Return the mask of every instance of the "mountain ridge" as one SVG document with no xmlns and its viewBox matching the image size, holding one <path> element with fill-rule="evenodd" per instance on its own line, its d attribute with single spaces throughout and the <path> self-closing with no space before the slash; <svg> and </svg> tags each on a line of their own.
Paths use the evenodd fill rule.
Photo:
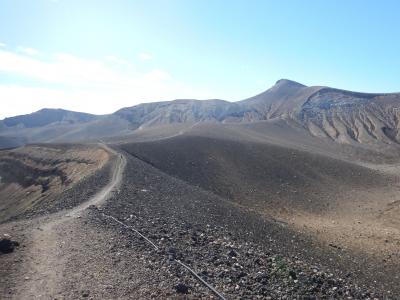
<svg viewBox="0 0 400 300">
<path fill-rule="evenodd" d="M 322 86 L 309 86 L 287 79 L 280 79 L 272 87 L 261 93 L 249 98 L 235 102 L 218 99 L 199 100 L 195 99 L 177 99 L 168 101 L 145 103 L 119 109 L 113 113 L 104 115 L 96 115 L 59 109 L 43 109 L 33 113 L 4 119 L 0 123 L 0 135 L 4 140 L 15 139 L 31 142 L 74 141 L 105 138 L 126 135 L 145 128 L 154 128 L 177 125 L 187 127 L 200 123 L 219 123 L 228 124 L 262 122 L 281 120 L 305 129 L 312 136 L 331 140 L 339 143 L 372 145 L 387 144 L 398 144 L 400 140 L 400 93 L 364 93 L 344 90 Z"/>
<path fill-rule="evenodd" d="M 56 122 L 83 122 L 93 120 L 95 117 L 95 115 L 87 113 L 72 111 L 59 108 L 54 109 L 50 108 L 44 108 L 30 114 L 18 115 L 13 117 L 9 117 L 2 120 L 2 122 L 5 126 L 10 127 L 21 125 L 21 124 L 28 128 L 44 126 Z"/>
</svg>

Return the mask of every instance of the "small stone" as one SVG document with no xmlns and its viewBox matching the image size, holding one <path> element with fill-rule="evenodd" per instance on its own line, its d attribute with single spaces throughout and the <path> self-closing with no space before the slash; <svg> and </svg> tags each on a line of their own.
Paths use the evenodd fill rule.
<svg viewBox="0 0 400 300">
<path fill-rule="evenodd" d="M 14 251 L 14 248 L 19 246 L 19 243 L 15 241 L 13 241 L 7 238 L 2 238 L 4 239 L 0 239 L 0 252 L 5 254 L 10 253 Z"/>
<path fill-rule="evenodd" d="M 91 292 L 87 290 L 82 292 L 82 297 L 85 298 L 89 297 L 90 293 Z"/>
<path fill-rule="evenodd" d="M 228 251 L 227 255 L 231 257 L 236 257 L 237 256 L 237 252 L 232 249 L 229 251 Z"/>
<path fill-rule="evenodd" d="M 187 284 L 182 283 L 178 283 L 175 288 L 177 292 L 177 293 L 184 294 L 188 294 L 189 290 L 189 286 L 185 285 Z"/>
<path fill-rule="evenodd" d="M 297 279 L 297 275 L 295 271 L 291 270 L 289 272 L 289 276 L 293 279 Z"/>
</svg>

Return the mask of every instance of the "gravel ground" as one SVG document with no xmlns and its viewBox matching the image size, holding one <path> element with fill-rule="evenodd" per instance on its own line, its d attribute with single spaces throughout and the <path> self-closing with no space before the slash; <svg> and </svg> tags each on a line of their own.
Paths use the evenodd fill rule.
<svg viewBox="0 0 400 300">
<path fill-rule="evenodd" d="M 219 197 L 163 173 L 143 162 L 127 154 L 128 165 L 124 175 L 125 179 L 119 193 L 114 195 L 101 210 L 91 209 L 90 222 L 100 227 L 111 228 L 126 236 L 125 240 L 130 241 L 135 253 L 144 257 L 155 259 L 154 268 L 158 270 L 165 268 L 173 268 L 174 259 L 179 259 L 191 267 L 203 278 L 229 299 L 323 299 L 376 299 L 390 298 L 394 291 L 380 290 L 377 286 L 365 285 L 365 278 L 358 278 L 347 269 L 332 268 L 335 264 L 334 259 L 342 259 L 342 266 L 346 261 L 344 253 L 338 253 L 337 249 L 327 250 L 331 256 L 326 256 L 327 252 L 319 245 L 289 229 L 273 222 L 269 222 L 252 213 L 239 208 Z M 105 217 L 103 213 L 114 216 L 126 224 L 134 227 L 156 244 L 160 248 L 157 252 L 146 241 L 109 218 Z M 173 284 L 167 284 L 165 296 L 175 297 L 174 290 L 178 279 L 183 282 L 192 276 L 181 267 L 179 272 L 174 272 L 177 277 Z M 198 285 L 188 284 L 188 294 L 195 298 L 201 298 L 205 293 Z M 330 262 L 325 265 L 321 257 Z"/>
<path fill-rule="evenodd" d="M 373 272 L 372 277 L 378 280 L 374 286 L 367 275 L 363 277 L 358 275 L 369 270 L 361 267 L 363 263 L 362 258 L 355 262 L 353 257 L 339 249 L 323 246 L 277 222 L 270 221 L 202 189 L 165 174 L 140 160 L 126 153 L 127 163 L 121 186 L 101 208 L 91 207 L 83 213 L 54 225 L 46 232 L 52 239 L 48 249 L 54 249 L 51 259 L 55 262 L 57 279 L 50 293 L 41 295 L 43 299 L 153 299 L 218 299 L 215 295 L 195 278 L 190 272 L 176 262 L 181 261 L 190 267 L 227 299 L 396 299 L 396 285 L 389 281 L 390 291 L 380 283 L 387 280 Z M 48 224 L 47 218 L 55 220 L 58 213 L 44 217 L 2 224 L 1 232 L 8 233 L 21 244 L 14 252 L 0 257 L 0 283 L 2 299 L 18 299 L 20 286 L 25 286 L 36 274 L 31 274 L 32 258 L 35 264 L 32 243 L 39 250 L 47 247 L 40 247 L 40 239 L 33 241 L 31 236 L 41 237 L 46 242 L 46 236 L 41 236 L 42 228 Z M 71 191 L 65 205 L 61 209 L 82 201 L 80 192 L 98 189 L 108 181 L 98 181 L 94 178 L 81 185 L 82 190 Z M 125 224 L 136 229 L 156 245 L 158 250 L 135 232 L 121 225 L 107 216 L 113 216 Z M 39 291 L 44 279 L 39 276 L 38 281 L 33 283 Z M 359 273 L 352 271 L 360 267 Z"/>
</svg>

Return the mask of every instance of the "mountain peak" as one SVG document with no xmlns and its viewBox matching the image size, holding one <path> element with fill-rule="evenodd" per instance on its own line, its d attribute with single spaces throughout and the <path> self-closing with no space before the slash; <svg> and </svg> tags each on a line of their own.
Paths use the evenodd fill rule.
<svg viewBox="0 0 400 300">
<path fill-rule="evenodd" d="M 275 86 L 291 86 L 295 87 L 293 86 L 300 87 L 306 87 L 306 86 L 302 84 L 295 81 L 294 81 L 287 79 L 282 79 L 278 80 L 275 84 Z"/>
</svg>

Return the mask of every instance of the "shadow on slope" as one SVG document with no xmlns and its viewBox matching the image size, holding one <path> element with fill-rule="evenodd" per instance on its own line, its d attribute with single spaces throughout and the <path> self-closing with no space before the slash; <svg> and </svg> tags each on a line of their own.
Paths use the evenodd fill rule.
<svg viewBox="0 0 400 300">
<path fill-rule="evenodd" d="M 227 200 L 227 195 L 217 190 L 220 178 L 207 178 L 207 173 L 215 168 L 204 153 L 213 149 L 223 156 L 234 148 L 238 142 L 214 141 L 210 138 L 188 137 L 174 137 L 176 138 L 150 143 L 139 143 L 120 146 L 130 153 L 124 181 L 120 194 L 106 204 L 105 210 L 122 219 L 130 220 L 146 234 L 153 231 L 156 224 L 161 224 L 162 228 L 169 228 L 169 223 L 175 223 L 173 227 L 189 225 L 201 227 L 225 226 L 227 236 L 232 234 L 242 243 L 250 239 L 266 246 L 266 249 L 273 253 L 280 253 L 293 258 L 304 257 L 313 265 L 319 262 L 344 276 L 349 271 L 354 272 L 353 278 L 357 283 L 365 279 L 374 286 L 386 286 L 385 288 L 395 289 L 394 278 L 386 278 L 385 274 L 390 274 L 395 267 L 377 264 L 375 260 L 366 255 L 354 257 L 350 251 L 332 247 L 320 241 L 310 240 L 309 235 L 297 230 L 282 222 L 275 222 L 264 215 L 262 209 L 256 209 L 244 198 Z M 232 183 L 236 173 L 232 174 L 222 168 L 213 172 L 222 172 Z M 183 244 L 183 248 L 195 255 L 197 248 Z M 215 150 L 221 143 L 230 147 Z M 173 241 L 173 247 L 180 247 L 179 241 Z M 363 170 L 369 174 L 369 169 L 353 167 L 357 170 Z M 179 165 L 187 171 L 179 173 Z M 184 177 L 197 172 L 193 177 Z M 223 189 L 234 190 L 227 186 Z M 252 180 L 256 181 L 256 176 L 252 176 Z M 219 197 L 215 193 L 219 193 L 224 197 Z M 242 151 L 240 156 L 247 156 Z M 361 184 L 356 180 L 355 186 Z M 234 160 L 242 160 L 239 156 Z M 264 150 L 267 145 L 261 145 Z M 329 177 L 330 172 L 324 172 Z M 253 147 L 260 146 L 254 143 Z M 236 167 L 235 162 L 230 163 Z M 272 209 L 272 206 L 265 206 Z"/>
<path fill-rule="evenodd" d="M 375 171 L 339 160 L 311 153 L 270 144 L 243 142 L 196 136 L 179 136 L 174 138 L 151 142 L 135 143 L 124 145 L 123 148 L 131 154 L 171 175 L 175 176 L 242 205 L 267 207 L 272 211 L 280 210 L 289 211 L 303 210 L 311 212 L 323 212 L 333 208 L 337 199 L 331 196 L 336 194 L 339 187 L 348 189 L 374 187 L 385 185 L 387 179 Z"/>
<path fill-rule="evenodd" d="M 230 201 L 236 206 L 262 214 L 266 218 L 280 221 L 282 225 L 311 236 L 329 247 L 336 247 L 349 250 L 357 257 L 368 255 L 386 264 L 400 263 L 397 249 L 400 244 L 400 219 L 394 214 L 398 209 L 399 176 L 309 151 L 305 151 L 277 145 L 246 140 L 210 137 L 203 136 L 182 135 L 157 141 L 125 144 L 120 146 L 132 155 L 166 173 L 210 192 Z"/>
</svg>

